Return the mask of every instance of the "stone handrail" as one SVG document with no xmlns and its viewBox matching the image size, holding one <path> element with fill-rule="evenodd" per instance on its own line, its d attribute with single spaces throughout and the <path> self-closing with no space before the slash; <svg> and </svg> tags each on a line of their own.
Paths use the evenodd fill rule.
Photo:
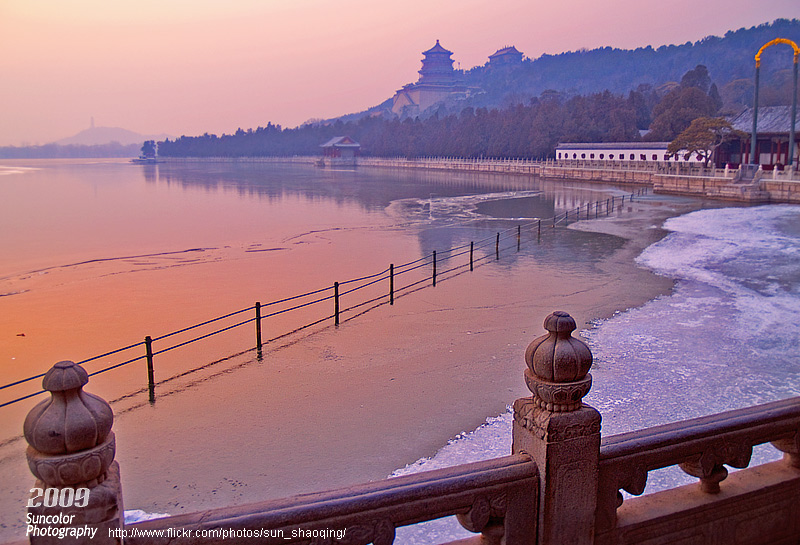
<svg viewBox="0 0 800 545">
<path fill-rule="evenodd" d="M 649 471 L 676 465 L 687 473 L 700 479 L 700 489 L 711 495 L 720 491 L 720 482 L 726 478 L 728 473 L 724 465 L 740 468 L 749 466 L 753 446 L 769 442 L 784 453 L 792 466 L 800 468 L 800 397 L 654 427 L 604 438 L 601 442 L 599 465 L 598 499 L 596 517 L 597 531 L 601 532 L 613 528 L 616 523 L 616 510 L 622 503 L 621 490 L 640 496 L 644 491 Z"/>
<path fill-rule="evenodd" d="M 483 540 L 475 543 L 499 543 L 504 534 L 508 543 L 535 543 L 535 518 L 530 515 L 536 512 L 538 499 L 538 473 L 536 465 L 527 455 L 519 454 L 491 460 L 410 475 L 333 491 L 295 496 L 290 498 L 206 511 L 143 522 L 127 526 L 126 545 L 166 545 L 175 537 L 143 537 L 142 534 L 177 528 L 188 530 L 191 534 L 180 538 L 181 545 L 203 545 L 222 541 L 222 534 L 214 530 L 231 531 L 269 529 L 268 535 L 261 536 L 258 543 L 307 543 L 314 530 L 329 529 L 345 530 L 342 540 L 332 533 L 333 541 L 357 545 L 371 543 L 378 545 L 392 544 L 397 527 L 457 514 L 459 522 L 470 531 L 483 533 Z M 224 542 L 231 545 L 252 545 L 254 536 L 247 537 L 243 534 L 226 536 Z M 311 542 L 330 543 L 323 538 Z"/>
<path fill-rule="evenodd" d="M 800 532 L 800 397 L 645 429 L 601 439 L 601 414 L 582 400 L 591 389 L 593 356 L 587 344 L 572 335 L 577 323 L 567 312 L 555 311 L 544 320 L 545 334 L 533 340 L 525 351 L 524 379 L 533 396 L 516 399 L 512 427 L 512 456 L 328 491 L 217 509 L 125 525 L 119 465 L 113 461 L 116 449 L 111 408 L 104 400 L 83 390 L 89 379 L 85 370 L 73 362 L 59 362 L 45 375 L 42 386 L 52 394 L 30 411 L 24 425 L 29 467 L 37 478 L 27 515 L 40 526 L 27 526 L 30 545 L 63 545 L 63 532 L 75 532 L 77 545 L 208 545 L 213 542 L 247 545 L 257 539 L 259 543 L 299 543 L 315 545 L 392 545 L 396 528 L 455 514 L 465 529 L 482 534 L 451 545 L 601 545 L 645 543 L 745 543 L 749 544 L 796 543 Z M 699 486 L 688 484 L 624 502 L 620 489 L 641 496 L 650 471 L 675 465 L 700 480 Z M 784 454 L 783 460 L 739 471 L 720 487 L 728 472 L 725 466 L 747 468 L 755 445 L 769 442 Z M 79 489 L 85 502 L 75 502 Z"/>
</svg>

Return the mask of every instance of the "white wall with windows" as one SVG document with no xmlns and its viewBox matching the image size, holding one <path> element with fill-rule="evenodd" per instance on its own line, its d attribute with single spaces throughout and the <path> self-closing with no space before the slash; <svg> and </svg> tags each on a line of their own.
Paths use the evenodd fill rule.
<svg viewBox="0 0 800 545">
<path fill-rule="evenodd" d="M 621 162 L 631 162 L 674 163 L 678 162 L 701 163 L 703 162 L 694 152 L 689 158 L 685 157 L 685 153 L 680 153 L 672 157 L 668 157 L 667 148 L 670 143 L 654 143 L 633 142 L 629 143 L 577 143 L 559 144 L 556 148 L 556 160 L 562 160 Z"/>
</svg>

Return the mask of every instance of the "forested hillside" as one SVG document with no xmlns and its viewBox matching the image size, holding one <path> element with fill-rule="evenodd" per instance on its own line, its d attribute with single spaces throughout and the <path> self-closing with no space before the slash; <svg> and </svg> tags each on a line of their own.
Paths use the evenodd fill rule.
<svg viewBox="0 0 800 545">
<path fill-rule="evenodd" d="M 716 83 L 725 102 L 750 104 L 752 100 L 754 65 L 754 56 L 761 46 L 775 38 L 782 37 L 800 43 L 800 20 L 779 19 L 770 24 L 727 32 L 724 37 L 710 36 L 693 43 L 627 50 L 604 48 L 541 56 L 534 60 L 525 60 L 521 66 L 494 70 L 488 64 L 465 72 L 465 83 L 486 89 L 486 93 L 470 100 L 472 106 L 500 106 L 541 94 L 545 90 L 551 89 L 570 94 L 584 94 L 608 90 L 614 93 L 625 93 L 640 86 L 656 88 L 679 80 L 684 73 L 698 65 L 707 65 L 711 79 Z M 791 82 L 792 54 L 790 47 L 783 45 L 767 48 L 762 58 L 762 83 L 767 94 L 763 99 L 771 105 L 785 99 Z"/>
<path fill-rule="evenodd" d="M 266 127 L 237 131 L 234 135 L 187 137 L 159 143 L 160 156 L 263 156 L 319 154 L 319 145 L 334 136 L 349 135 L 361 143 L 364 155 L 395 156 L 447 155 L 469 157 L 492 157 L 543 158 L 552 156 L 557 142 L 623 141 L 639 139 L 648 129 L 647 140 L 670 141 L 696 118 L 734 113 L 752 104 L 754 56 L 760 47 L 777 36 L 800 42 L 800 20 L 778 20 L 773 23 L 726 33 L 725 37 L 708 37 L 695 43 L 629 50 L 607 48 L 545 56 L 508 68 L 476 67 L 464 74 L 466 84 L 481 87 L 485 92 L 464 100 L 445 103 L 415 119 L 398 119 L 387 114 L 386 103 L 372 110 L 326 123 L 315 123 L 288 130 L 268 122 Z M 783 44 L 767 49 L 762 59 L 761 105 L 771 105 L 791 102 L 792 51 Z"/>
</svg>

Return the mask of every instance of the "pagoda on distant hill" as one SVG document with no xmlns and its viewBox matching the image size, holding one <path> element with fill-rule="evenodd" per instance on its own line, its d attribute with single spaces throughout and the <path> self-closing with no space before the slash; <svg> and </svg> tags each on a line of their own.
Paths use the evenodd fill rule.
<svg viewBox="0 0 800 545">
<path fill-rule="evenodd" d="M 451 86 L 456 83 L 456 78 L 453 66 L 454 61 L 451 58 L 452 52 L 442 47 L 437 39 L 436 44 L 430 49 L 423 52 L 422 68 L 418 72 L 420 76 L 418 84 L 440 85 Z"/>
<path fill-rule="evenodd" d="M 493 54 L 489 56 L 489 66 L 493 67 L 504 66 L 517 65 L 522 63 L 523 53 L 519 51 L 513 46 L 507 46 L 498 50 Z"/>
<path fill-rule="evenodd" d="M 393 98 L 392 110 L 395 114 L 403 116 L 411 116 L 418 115 L 434 105 L 448 98 L 465 98 L 470 90 L 460 82 L 459 74 L 453 68 L 452 52 L 440 45 L 438 39 L 435 45 L 428 50 L 423 52 L 422 67 L 419 71 L 420 77 L 416 83 L 408 84 L 396 92 Z"/>
</svg>

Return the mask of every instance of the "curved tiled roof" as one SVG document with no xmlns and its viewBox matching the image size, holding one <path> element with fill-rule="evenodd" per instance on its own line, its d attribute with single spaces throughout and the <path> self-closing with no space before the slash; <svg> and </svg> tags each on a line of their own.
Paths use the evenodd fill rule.
<svg viewBox="0 0 800 545">
<path fill-rule="evenodd" d="M 791 106 L 760 106 L 758 109 L 758 122 L 757 133 L 789 133 L 791 124 Z M 752 130 L 753 116 L 753 108 L 748 108 L 738 115 L 734 117 L 729 118 L 731 125 L 736 129 L 745 132 L 749 134 Z"/>
<path fill-rule="evenodd" d="M 444 53 L 452 56 L 452 52 L 448 50 L 441 46 L 438 39 L 437 39 L 436 43 L 432 48 L 428 50 L 423 52 L 424 55 L 426 55 L 434 53 Z"/>
<path fill-rule="evenodd" d="M 507 46 L 503 48 L 498 50 L 493 54 L 489 56 L 490 59 L 494 57 L 510 54 L 517 55 L 523 54 L 517 50 L 515 46 Z"/>
</svg>

